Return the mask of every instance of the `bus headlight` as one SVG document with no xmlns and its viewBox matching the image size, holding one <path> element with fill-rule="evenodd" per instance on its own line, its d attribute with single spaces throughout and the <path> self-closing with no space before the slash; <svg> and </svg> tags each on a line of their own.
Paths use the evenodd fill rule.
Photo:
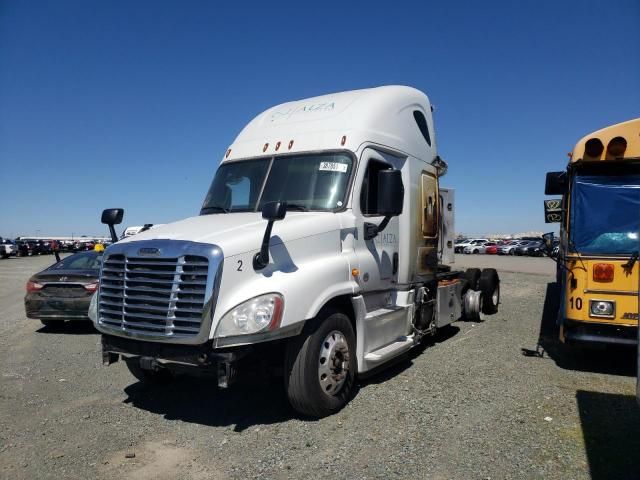
<svg viewBox="0 0 640 480">
<path fill-rule="evenodd" d="M 615 302 L 611 301 L 594 300 L 590 300 L 590 316 L 595 317 L 614 317 L 615 311 Z"/>
<path fill-rule="evenodd" d="M 284 302 L 283 298 L 280 294 L 274 293 L 259 296 L 246 301 L 237 306 L 228 312 L 222 317 L 216 330 L 215 337 L 224 337 L 258 333 L 275 330 L 279 327 L 282 317 Z"/>
</svg>

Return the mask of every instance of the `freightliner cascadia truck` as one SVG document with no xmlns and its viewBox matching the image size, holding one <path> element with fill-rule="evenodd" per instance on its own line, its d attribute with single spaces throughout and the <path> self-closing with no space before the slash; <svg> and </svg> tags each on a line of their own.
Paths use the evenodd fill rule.
<svg viewBox="0 0 640 480">
<path fill-rule="evenodd" d="M 100 276 L 100 285 L 89 313 L 102 336 L 103 360 L 108 365 L 121 359 L 140 382 L 167 382 L 180 373 L 193 373 L 227 388 L 244 370 L 256 368 L 281 377 L 291 407 L 305 416 L 320 417 L 335 413 L 349 401 L 358 378 L 387 365 L 445 326 L 460 319 L 479 320 L 482 315 L 496 313 L 499 302 L 499 277 L 494 269 L 458 271 L 453 269 L 453 191 L 439 187 L 440 177 L 446 173 L 447 164 L 438 156 L 431 105 L 426 95 L 411 87 L 387 86 L 320 96 L 278 105 L 256 116 L 240 133 L 224 154 L 198 215 L 120 240 L 106 249 Z M 115 238 L 114 225 L 122 221 L 123 209 L 106 209 L 102 218 Z"/>
</svg>

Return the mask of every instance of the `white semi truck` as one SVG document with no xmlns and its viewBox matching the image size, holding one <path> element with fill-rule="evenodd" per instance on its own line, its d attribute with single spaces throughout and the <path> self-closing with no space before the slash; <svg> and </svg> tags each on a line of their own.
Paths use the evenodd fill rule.
<svg viewBox="0 0 640 480">
<path fill-rule="evenodd" d="M 453 192 L 439 187 L 439 179 L 448 169 L 437 153 L 431 105 L 426 95 L 408 86 L 387 86 L 322 96 L 278 105 L 258 115 L 241 132 L 223 157 L 198 216 L 162 226 L 116 242 L 105 250 L 98 291 L 91 306 L 91 316 L 101 334 L 105 365 L 123 359 L 132 373 L 143 382 L 169 381 L 178 372 L 209 373 L 224 388 L 246 369 L 258 367 L 281 375 L 291 407 L 303 414 L 319 418 L 337 411 L 350 400 L 357 377 L 370 373 L 407 352 L 436 330 L 460 319 L 478 320 L 482 314 L 496 313 L 499 302 L 499 277 L 494 269 L 453 271 Z M 108 209 L 102 215 L 115 239 L 114 225 L 122 221 L 122 209 Z"/>
</svg>

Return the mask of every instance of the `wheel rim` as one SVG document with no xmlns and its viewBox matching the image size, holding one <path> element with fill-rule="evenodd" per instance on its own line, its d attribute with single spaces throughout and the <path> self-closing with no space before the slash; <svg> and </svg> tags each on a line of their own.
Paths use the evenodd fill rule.
<svg viewBox="0 0 640 480">
<path fill-rule="evenodd" d="M 348 344 L 345 337 L 340 331 L 334 330 L 326 336 L 321 345 L 320 353 L 318 363 L 318 377 L 322 390 L 328 395 L 334 396 L 339 393 L 347 378 L 349 373 L 349 358 L 350 356 Z"/>
</svg>

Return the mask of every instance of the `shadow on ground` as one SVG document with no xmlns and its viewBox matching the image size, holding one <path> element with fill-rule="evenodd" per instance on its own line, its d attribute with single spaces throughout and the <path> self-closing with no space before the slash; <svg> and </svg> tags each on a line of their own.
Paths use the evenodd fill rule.
<svg viewBox="0 0 640 480">
<path fill-rule="evenodd" d="M 556 322 L 560 303 L 560 291 L 556 282 L 549 282 L 547 286 L 544 305 L 540 323 L 538 342 L 534 349 L 528 348 L 522 348 L 522 353 L 527 356 L 542 357 L 548 356 L 561 368 L 571 370 L 625 376 L 636 376 L 636 349 L 632 347 L 619 346 L 593 347 L 574 345 L 565 345 L 559 341 L 559 328 Z"/>
<path fill-rule="evenodd" d="M 576 396 L 590 472 L 592 480 L 617 479 L 640 479 L 640 409 L 633 396 L 578 390 Z"/>
<path fill-rule="evenodd" d="M 230 388 L 223 390 L 217 388 L 215 378 L 195 378 L 185 376 L 168 385 L 151 386 L 138 382 L 128 386 L 124 390 L 128 397 L 125 402 L 144 410 L 161 415 L 168 420 L 177 420 L 209 426 L 218 426 L 233 427 L 233 431 L 240 432 L 252 426 L 279 423 L 295 418 L 301 418 L 289 407 L 281 377 L 265 377 L 250 373 Z M 362 388 L 384 382 L 401 373 L 412 366 L 414 360 L 425 348 L 453 337 L 459 332 L 459 327 L 449 326 L 439 331 L 438 335 L 428 340 L 392 365 L 374 374 L 359 382 L 354 395 Z"/>
<path fill-rule="evenodd" d="M 43 326 L 35 332 L 37 333 L 44 334 L 55 334 L 78 335 L 97 334 L 99 333 L 94 327 L 91 321 L 87 320 L 88 321 L 57 321 L 51 325 Z"/>
</svg>

